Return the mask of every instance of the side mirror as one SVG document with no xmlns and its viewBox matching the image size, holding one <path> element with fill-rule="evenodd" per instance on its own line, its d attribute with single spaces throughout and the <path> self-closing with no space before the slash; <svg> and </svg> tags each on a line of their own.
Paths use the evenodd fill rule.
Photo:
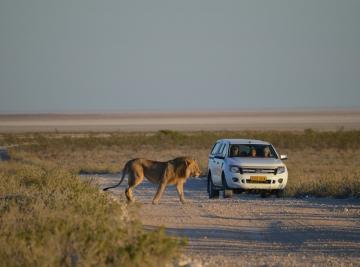
<svg viewBox="0 0 360 267">
<path fill-rule="evenodd" d="M 215 158 L 219 159 L 223 159 L 226 157 L 222 156 L 224 155 L 219 154 L 215 155 Z"/>
<path fill-rule="evenodd" d="M 288 158 L 288 156 L 286 155 L 280 155 L 280 159 L 283 160 L 287 160 Z"/>
</svg>

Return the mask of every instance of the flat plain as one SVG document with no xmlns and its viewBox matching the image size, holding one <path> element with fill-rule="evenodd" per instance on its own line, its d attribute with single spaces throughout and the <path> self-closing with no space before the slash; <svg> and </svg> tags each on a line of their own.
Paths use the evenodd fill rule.
<svg viewBox="0 0 360 267">
<path fill-rule="evenodd" d="M 40 132 L 65 131 L 69 132 L 73 131 L 77 132 L 82 131 L 154 131 L 165 129 L 184 131 L 196 131 L 200 130 L 211 131 L 232 130 L 232 131 L 252 129 L 253 130 L 302 130 L 308 128 L 319 130 L 335 130 L 342 128 L 346 130 L 355 129 L 360 129 L 360 109 L 332 109 L 334 110 L 308 111 L 266 111 L 261 112 L 257 111 L 249 112 L 172 112 L 168 113 L 156 112 L 109 113 L 67 114 L 6 114 L 0 115 L 0 132 Z"/>
<path fill-rule="evenodd" d="M 168 234 L 187 238 L 189 242 L 184 254 L 206 266 L 358 266 L 360 261 L 360 130 L 360 111 L 353 110 L 339 111 L 279 112 L 266 113 L 252 112 L 233 113 L 121 114 L 80 114 L 0 115 L 0 145 L 9 149 L 10 161 L 0 162 L 0 200 L 2 216 L 0 259 L 9 265 L 21 259 L 22 266 L 63 266 L 65 261 L 70 266 L 78 256 L 84 267 L 93 262 L 102 263 L 98 266 L 106 266 L 126 260 L 128 266 L 140 266 L 145 259 L 149 266 L 158 266 L 158 259 L 163 257 L 164 253 L 171 259 L 181 247 L 156 230 L 164 226 Z M 252 138 L 271 141 L 280 153 L 288 155 L 289 182 L 283 199 L 272 197 L 263 199 L 256 195 L 236 195 L 231 199 L 208 200 L 206 189 L 206 178 L 189 179 L 185 187 L 186 205 L 180 204 L 175 188 L 167 188 L 160 205 L 152 205 L 151 201 L 157 187 L 145 182 L 135 189 L 136 205 L 127 205 L 124 195 L 127 180 L 119 187 L 103 195 L 101 188 L 116 183 L 127 160 L 140 157 L 163 161 L 179 156 L 187 155 L 197 159 L 205 176 L 207 169 L 207 156 L 215 139 L 226 138 Z M 126 233 L 134 233 L 133 224 L 128 224 L 128 220 L 142 223 L 135 237 L 131 237 L 128 244 L 118 243 L 124 238 L 113 233 L 120 229 Z M 104 234 L 115 239 L 99 247 L 93 244 L 104 244 Z M 140 255 L 128 253 L 130 249 L 141 246 Z M 49 238 L 58 227 L 62 230 L 53 240 Z M 73 202 L 77 209 L 68 206 L 64 211 L 63 204 Z M 97 218 L 106 213 L 107 224 Z M 98 182 L 81 184 L 79 179 Z M 41 227 L 46 230 L 42 236 L 37 233 Z M 24 233 L 33 233 L 19 236 L 19 229 L 24 229 Z M 48 257 L 49 248 L 55 256 Z M 29 255 L 29 245 L 35 253 Z M 49 214 L 54 218 L 49 225 Z M 101 230 L 95 237 L 96 228 Z M 123 253 L 120 257 L 117 248 Z M 93 245 L 91 252 L 88 245 Z"/>
</svg>

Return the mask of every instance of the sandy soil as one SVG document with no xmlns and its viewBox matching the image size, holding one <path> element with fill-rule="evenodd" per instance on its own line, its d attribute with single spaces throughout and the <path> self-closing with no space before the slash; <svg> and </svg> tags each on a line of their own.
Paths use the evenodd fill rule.
<svg viewBox="0 0 360 267">
<path fill-rule="evenodd" d="M 145 181 L 135 189 L 135 194 L 138 202 L 142 203 L 139 216 L 147 230 L 165 226 L 169 234 L 187 237 L 189 241 L 189 245 L 185 253 L 194 259 L 202 262 L 202 266 L 356 266 L 360 266 L 360 199 L 307 198 L 299 199 L 290 198 L 278 199 L 274 197 L 263 199 L 256 195 L 236 195 L 231 199 L 222 199 L 212 200 L 208 199 L 206 191 L 206 182 L 204 178 L 189 179 L 185 187 L 186 204 L 182 205 L 178 200 L 178 196 L 174 187 L 168 187 L 159 205 L 152 205 L 151 201 L 157 187 Z M 101 188 L 113 184 L 119 180 L 119 175 L 95 176 Z M 118 188 L 112 189 L 109 193 L 123 200 L 126 182 Z"/>
<path fill-rule="evenodd" d="M 248 129 L 259 130 L 302 130 L 307 128 L 311 128 L 321 130 L 336 130 L 342 127 L 345 129 L 360 129 L 360 109 L 347 109 L 345 110 L 308 111 L 256 112 L 206 112 L 170 113 L 158 113 L 154 112 L 146 113 L 116 113 L 94 114 L 47 114 L 13 115 L 0 115 L 0 132 L 16 132 L 59 131 L 156 131 L 162 129 L 180 130 L 187 131 L 210 130 L 244 130 Z"/>
</svg>

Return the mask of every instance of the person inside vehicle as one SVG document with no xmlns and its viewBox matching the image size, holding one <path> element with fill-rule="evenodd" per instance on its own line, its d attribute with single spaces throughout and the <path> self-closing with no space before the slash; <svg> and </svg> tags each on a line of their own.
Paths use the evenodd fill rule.
<svg viewBox="0 0 360 267">
<path fill-rule="evenodd" d="M 233 157 L 239 157 L 240 155 L 240 151 L 238 146 L 233 146 L 231 147 L 230 156 Z"/>
<path fill-rule="evenodd" d="M 266 146 L 263 151 L 264 157 L 270 157 L 271 156 L 271 152 L 269 148 L 269 147 Z"/>
<path fill-rule="evenodd" d="M 250 151 L 250 156 L 252 157 L 256 157 L 256 149 L 254 148 L 253 147 Z"/>
</svg>

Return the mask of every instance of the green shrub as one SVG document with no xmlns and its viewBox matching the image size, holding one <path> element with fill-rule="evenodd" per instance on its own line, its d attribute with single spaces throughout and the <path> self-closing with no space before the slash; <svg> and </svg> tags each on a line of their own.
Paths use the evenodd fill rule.
<svg viewBox="0 0 360 267">
<path fill-rule="evenodd" d="M 0 261 L 3 266 L 145 266 L 154 266 L 163 265 L 178 253 L 179 246 L 183 244 L 182 241 L 166 236 L 163 230 L 150 232 L 145 232 L 139 222 L 133 219 L 132 211 L 126 205 L 113 201 L 105 194 L 100 193 L 97 186 L 90 182 L 81 181 L 79 177 L 59 168 L 55 168 L 10 162 L 1 164 L 0 175 Z"/>
</svg>

